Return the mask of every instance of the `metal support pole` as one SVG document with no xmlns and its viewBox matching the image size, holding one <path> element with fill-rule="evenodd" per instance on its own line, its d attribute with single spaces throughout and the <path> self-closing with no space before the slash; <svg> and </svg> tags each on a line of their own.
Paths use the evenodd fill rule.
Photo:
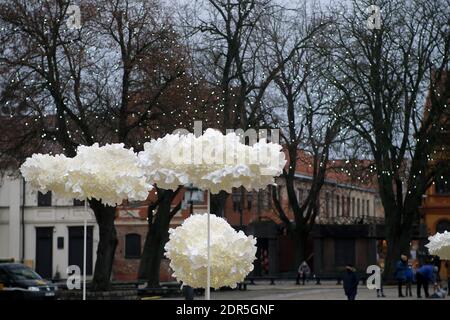
<svg viewBox="0 0 450 320">
<path fill-rule="evenodd" d="M 87 198 L 85 201 L 85 205 L 84 224 L 84 235 L 83 246 L 83 300 L 86 300 L 86 265 L 87 245 L 87 216 L 88 212 L 87 203 Z"/>
</svg>

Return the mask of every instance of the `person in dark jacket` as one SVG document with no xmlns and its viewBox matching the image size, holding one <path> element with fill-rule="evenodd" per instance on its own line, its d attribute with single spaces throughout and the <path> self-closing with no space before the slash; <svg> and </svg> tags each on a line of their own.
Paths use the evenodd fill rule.
<svg viewBox="0 0 450 320">
<path fill-rule="evenodd" d="M 396 267 L 395 273 L 395 277 L 397 281 L 398 287 L 398 296 L 400 297 L 404 297 L 404 296 L 402 292 L 402 286 L 404 282 L 405 284 L 406 278 L 406 271 L 408 267 L 408 259 L 406 255 L 401 255 L 401 259 L 397 262 Z"/>
<path fill-rule="evenodd" d="M 303 261 L 300 265 L 298 269 L 297 279 L 296 280 L 296 284 L 299 285 L 300 283 L 300 279 L 302 279 L 302 284 L 305 285 L 306 278 L 310 276 L 311 270 L 306 261 Z"/>
<path fill-rule="evenodd" d="M 194 300 L 195 293 L 193 288 L 190 286 L 183 286 L 182 291 L 184 295 L 186 301 L 187 300 Z"/>
<path fill-rule="evenodd" d="M 346 270 L 343 276 L 343 284 L 345 295 L 347 296 L 348 300 L 355 300 L 356 295 L 357 293 L 358 279 L 355 273 L 355 270 L 351 264 L 346 265 Z"/>
<path fill-rule="evenodd" d="M 417 297 L 421 299 L 421 287 L 423 286 L 425 294 L 425 297 L 429 298 L 429 293 L 428 289 L 429 281 L 436 285 L 436 275 L 438 271 L 438 267 L 434 266 L 430 264 L 426 264 L 418 269 L 416 273 L 417 289 Z"/>
</svg>

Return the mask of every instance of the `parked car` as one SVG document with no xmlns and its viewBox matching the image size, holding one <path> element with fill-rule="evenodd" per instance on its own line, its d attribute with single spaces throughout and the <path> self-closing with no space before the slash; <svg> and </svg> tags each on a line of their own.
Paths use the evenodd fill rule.
<svg viewBox="0 0 450 320">
<path fill-rule="evenodd" d="M 0 300 L 7 299 L 12 299 L 16 300 L 21 299 L 54 299 L 58 287 L 51 282 L 44 279 L 32 269 L 20 263 L 0 263 Z"/>
</svg>

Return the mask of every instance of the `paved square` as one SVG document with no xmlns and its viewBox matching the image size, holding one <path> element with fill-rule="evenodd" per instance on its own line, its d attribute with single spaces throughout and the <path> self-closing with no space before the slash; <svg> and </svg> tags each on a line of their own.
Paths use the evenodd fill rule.
<svg viewBox="0 0 450 320">
<path fill-rule="evenodd" d="M 342 285 L 337 285 L 336 282 L 322 282 L 321 286 L 311 283 L 304 285 L 296 285 L 290 281 L 277 281 L 276 285 L 271 285 L 268 283 L 261 282 L 254 285 L 248 285 L 246 291 L 233 290 L 223 291 L 215 291 L 211 292 L 211 298 L 215 300 L 346 300 Z M 416 297 L 416 286 L 412 288 L 413 297 L 398 298 L 397 286 L 384 286 L 385 298 L 377 298 L 376 290 L 370 290 L 364 285 L 359 285 L 356 300 L 418 300 Z M 178 300 L 183 298 L 163 298 Z M 446 299 L 434 299 L 437 300 L 450 300 L 447 296 Z M 204 299 L 204 297 L 195 297 L 199 300 Z M 430 295 L 434 292 L 430 287 Z"/>
</svg>

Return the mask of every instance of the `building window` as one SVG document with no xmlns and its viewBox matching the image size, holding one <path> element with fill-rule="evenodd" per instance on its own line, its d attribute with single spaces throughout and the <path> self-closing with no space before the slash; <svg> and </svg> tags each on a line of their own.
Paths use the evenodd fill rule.
<svg viewBox="0 0 450 320">
<path fill-rule="evenodd" d="M 370 216 L 370 200 L 367 200 L 366 203 L 366 212 L 367 216 Z"/>
<path fill-rule="evenodd" d="M 435 185 L 436 193 L 439 194 L 450 194 L 450 175 L 448 172 L 444 172 L 444 173 L 436 175 L 435 180 Z"/>
<path fill-rule="evenodd" d="M 331 216 L 334 216 L 335 215 L 334 208 L 334 195 L 332 192 L 330 197 L 331 201 Z"/>
<path fill-rule="evenodd" d="M 127 234 L 125 237 L 125 258 L 128 259 L 136 259 L 140 258 L 141 252 L 141 237 L 139 234 L 131 233 L 132 234 Z"/>
<path fill-rule="evenodd" d="M 83 200 L 73 199 L 73 206 L 83 206 L 85 205 L 85 201 Z"/>
<path fill-rule="evenodd" d="M 330 200 L 330 196 L 328 192 L 326 192 L 325 197 L 325 212 L 326 216 L 329 216 L 330 210 L 329 212 L 330 208 L 330 204 L 329 202 Z"/>
<path fill-rule="evenodd" d="M 341 199 L 339 199 L 339 195 L 337 195 L 336 198 L 336 217 L 338 217 L 341 210 L 340 211 L 341 203 Z"/>
<path fill-rule="evenodd" d="M 345 196 L 343 196 L 341 197 L 342 201 L 342 207 L 341 211 L 342 211 L 341 215 L 344 216 L 346 215 L 346 205 Z"/>
<path fill-rule="evenodd" d="M 360 200 L 358 197 L 357 202 L 357 215 L 359 218 L 360 214 Z"/>
<path fill-rule="evenodd" d="M 348 218 L 350 215 L 350 197 L 347 197 L 347 206 L 346 210 L 347 208 L 346 212 Z"/>
<path fill-rule="evenodd" d="M 43 194 L 42 192 L 38 191 L 37 199 L 37 203 L 39 207 L 48 207 L 52 205 L 52 195 L 51 191 L 46 192 L 48 193 Z"/>
<path fill-rule="evenodd" d="M 351 213 L 352 217 L 355 217 L 355 199 L 353 196 L 351 199 L 351 204 L 352 208 L 351 209 Z"/>
</svg>

